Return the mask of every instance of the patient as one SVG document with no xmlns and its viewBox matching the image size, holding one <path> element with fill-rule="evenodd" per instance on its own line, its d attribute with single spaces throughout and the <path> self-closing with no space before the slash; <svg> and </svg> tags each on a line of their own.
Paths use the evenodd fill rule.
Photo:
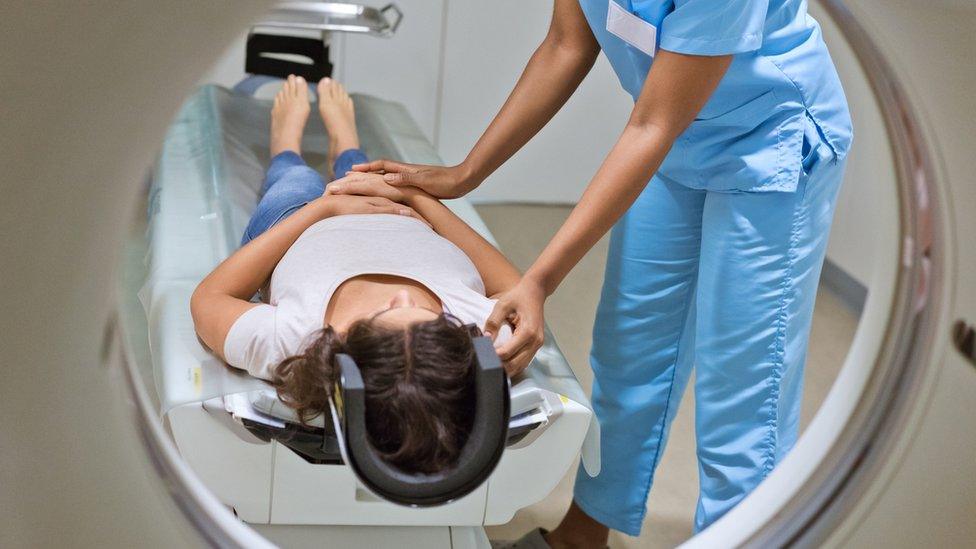
<svg viewBox="0 0 976 549">
<path fill-rule="evenodd" d="M 340 84 L 325 78 L 317 86 L 318 109 L 329 135 L 329 161 L 337 184 L 360 195 L 329 194 L 321 176 L 301 160 L 302 134 L 311 109 L 307 82 L 291 75 L 276 96 L 271 114 L 270 162 L 259 203 L 243 236 L 242 246 L 199 284 L 190 301 L 196 331 L 209 348 L 232 365 L 273 383 L 281 400 L 296 410 L 303 423 L 326 411 L 336 377 L 336 353 L 350 354 L 362 371 L 367 397 L 367 430 L 372 443 L 388 462 L 408 472 L 433 473 L 454 465 L 472 427 L 475 356 L 470 335 L 478 335 L 494 304 L 490 297 L 514 286 L 520 275 L 503 255 L 440 202 L 419 190 L 392 188 L 378 174 L 347 173 L 353 164 L 367 160 L 359 148 L 352 100 Z M 262 303 L 250 301 L 260 291 Z"/>
</svg>

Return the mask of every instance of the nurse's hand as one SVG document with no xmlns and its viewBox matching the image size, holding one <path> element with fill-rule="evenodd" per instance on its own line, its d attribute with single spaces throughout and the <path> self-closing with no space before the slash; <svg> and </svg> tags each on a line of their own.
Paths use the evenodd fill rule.
<svg viewBox="0 0 976 549">
<path fill-rule="evenodd" d="M 459 198 L 477 187 L 480 182 L 475 179 L 469 170 L 463 164 L 449 167 L 402 163 L 388 160 L 378 160 L 367 163 L 354 165 L 352 169 L 358 172 L 383 173 L 384 180 L 391 185 L 399 187 L 406 186 L 416 187 L 438 198 Z"/>
<path fill-rule="evenodd" d="M 527 367 L 544 342 L 544 305 L 546 294 L 541 284 L 528 277 L 524 277 L 513 288 L 496 296 L 498 301 L 486 322 L 484 332 L 494 340 L 502 324 L 507 322 L 513 326 L 513 338 L 495 349 L 503 362 L 510 377 L 519 373 Z"/>
</svg>

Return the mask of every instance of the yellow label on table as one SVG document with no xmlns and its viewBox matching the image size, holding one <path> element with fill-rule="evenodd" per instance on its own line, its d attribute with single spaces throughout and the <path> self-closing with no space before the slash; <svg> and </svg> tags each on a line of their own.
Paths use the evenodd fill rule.
<svg viewBox="0 0 976 549">
<path fill-rule="evenodd" d="M 196 394 L 200 394 L 202 391 L 202 367 L 195 367 L 191 369 L 191 378 Z"/>
</svg>

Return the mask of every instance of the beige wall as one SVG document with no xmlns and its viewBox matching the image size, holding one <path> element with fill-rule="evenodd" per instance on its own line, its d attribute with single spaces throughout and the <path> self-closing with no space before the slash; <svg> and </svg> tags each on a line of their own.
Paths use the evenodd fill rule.
<svg viewBox="0 0 976 549">
<path fill-rule="evenodd" d="M 445 54 L 443 96 L 438 147 L 446 162 L 461 161 L 504 101 L 535 48 L 545 36 L 551 14 L 550 1 L 498 0 L 488 2 L 449 0 Z M 472 195 L 475 201 L 519 201 L 572 203 L 576 201 L 623 128 L 632 107 L 632 101 L 622 90 L 605 57 L 601 55 L 592 71 L 576 94 L 548 126 Z"/>
</svg>

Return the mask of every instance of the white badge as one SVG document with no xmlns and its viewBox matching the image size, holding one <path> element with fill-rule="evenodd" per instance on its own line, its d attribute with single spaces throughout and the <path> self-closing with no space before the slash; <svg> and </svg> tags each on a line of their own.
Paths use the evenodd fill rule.
<svg viewBox="0 0 976 549">
<path fill-rule="evenodd" d="M 609 32 L 653 58 L 655 52 L 657 28 L 648 22 L 622 8 L 613 0 L 608 0 L 609 2 L 606 28 Z"/>
</svg>

